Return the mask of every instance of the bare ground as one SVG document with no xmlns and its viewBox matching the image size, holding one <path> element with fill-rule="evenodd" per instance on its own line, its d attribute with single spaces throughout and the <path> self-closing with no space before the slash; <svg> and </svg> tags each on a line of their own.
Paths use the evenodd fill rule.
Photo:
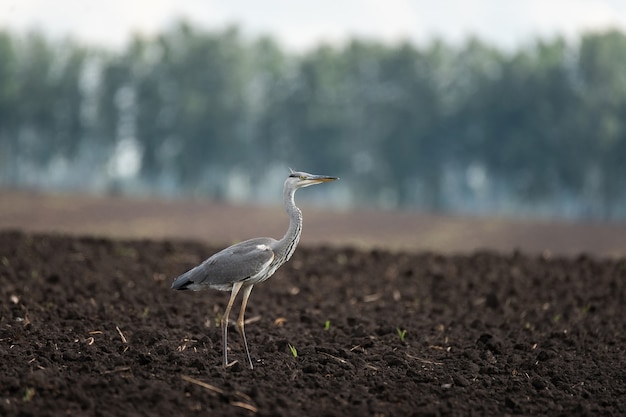
<svg viewBox="0 0 626 417">
<path fill-rule="evenodd" d="M 169 290 L 172 279 L 222 247 L 222 243 L 258 235 L 280 236 L 286 224 L 282 211 L 267 207 L 257 211 L 198 202 L 187 204 L 85 197 L 67 198 L 23 194 L 0 202 L 0 301 L 0 416 L 122 415 L 137 416 L 207 415 L 314 416 L 372 415 L 381 416 L 533 415 L 567 416 L 626 415 L 624 367 L 626 360 L 626 264 L 619 226 L 536 226 L 482 219 L 463 226 L 460 219 L 392 213 L 333 213 L 305 208 L 304 242 L 291 261 L 266 282 L 255 287 L 249 303 L 247 332 L 255 369 L 243 367 L 245 356 L 236 332 L 231 332 L 230 357 L 240 362 L 227 370 L 221 367 L 220 334 L 216 324 L 228 298 L 224 292 L 184 293 Z M 575 242 L 564 242 L 562 234 L 575 238 Z M 241 221 L 228 222 L 241 213 Z"/>
<path fill-rule="evenodd" d="M 484 249 L 506 252 L 517 250 L 530 254 L 577 255 L 583 253 L 600 256 L 626 256 L 626 223 L 580 223 L 514 220 L 489 217 L 477 217 L 471 218 L 402 212 L 358 211 L 333 211 L 304 205 L 304 231 L 301 242 L 305 245 L 319 245 L 348 246 L 369 249 L 420 251 L 428 250 L 446 254 L 465 253 Z M 182 239 L 203 241 L 213 244 L 227 244 L 257 236 L 281 237 L 287 226 L 286 215 L 280 206 L 262 206 L 256 207 L 236 206 L 202 200 L 185 201 L 47 194 L 0 190 L 0 229 L 14 228 L 36 232 L 62 232 L 81 236 L 88 235 L 123 238 Z"/>
</svg>

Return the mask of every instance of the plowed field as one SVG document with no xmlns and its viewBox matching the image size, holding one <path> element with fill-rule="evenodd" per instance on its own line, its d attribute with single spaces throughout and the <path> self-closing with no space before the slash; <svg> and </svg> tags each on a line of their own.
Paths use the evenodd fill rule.
<svg viewBox="0 0 626 417">
<path fill-rule="evenodd" d="M 509 251 L 475 251 L 457 255 L 420 251 L 394 251 L 304 245 L 273 278 L 254 287 L 248 307 L 246 331 L 255 369 L 245 367 L 245 354 L 236 332 L 231 331 L 229 358 L 240 362 L 225 370 L 221 365 L 221 336 L 217 324 L 229 294 L 217 292 L 177 292 L 170 289 L 172 279 L 222 247 L 193 241 L 112 239 L 14 231 L 0 232 L 0 416 L 187 416 L 191 415 L 328 416 L 454 416 L 483 415 L 626 416 L 626 259 L 580 255 L 564 257 Z"/>
</svg>

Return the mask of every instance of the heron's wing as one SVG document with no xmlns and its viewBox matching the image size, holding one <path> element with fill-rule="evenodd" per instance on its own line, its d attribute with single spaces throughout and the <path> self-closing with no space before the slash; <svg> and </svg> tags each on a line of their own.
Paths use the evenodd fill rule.
<svg viewBox="0 0 626 417">
<path fill-rule="evenodd" d="M 214 286 L 218 288 L 224 286 L 253 277 L 268 267 L 274 258 L 274 253 L 271 247 L 273 239 L 265 238 L 258 238 L 238 243 L 215 254 L 199 265 L 177 278 L 171 286 L 175 289 L 199 289 Z"/>
</svg>

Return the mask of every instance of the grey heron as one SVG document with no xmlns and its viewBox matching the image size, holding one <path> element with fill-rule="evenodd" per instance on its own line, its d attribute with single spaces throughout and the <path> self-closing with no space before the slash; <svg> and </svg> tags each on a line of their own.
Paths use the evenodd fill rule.
<svg viewBox="0 0 626 417">
<path fill-rule="evenodd" d="M 280 240 L 265 237 L 247 240 L 228 247 L 216 253 L 197 266 L 176 278 L 172 284 L 172 290 L 198 290 L 213 289 L 232 292 L 221 320 L 224 368 L 229 366 L 227 352 L 227 335 L 229 314 L 238 293 L 242 290 L 243 296 L 239 316 L 236 323 L 237 329 L 243 341 L 250 368 L 253 368 L 244 329 L 244 315 L 249 296 L 254 285 L 270 278 L 281 265 L 288 261 L 293 254 L 300 239 L 303 219 L 302 212 L 295 204 L 294 195 L 297 189 L 338 179 L 337 177 L 318 175 L 290 170 L 290 174 L 284 183 L 283 197 L 285 209 L 290 219 L 288 230 Z"/>
</svg>

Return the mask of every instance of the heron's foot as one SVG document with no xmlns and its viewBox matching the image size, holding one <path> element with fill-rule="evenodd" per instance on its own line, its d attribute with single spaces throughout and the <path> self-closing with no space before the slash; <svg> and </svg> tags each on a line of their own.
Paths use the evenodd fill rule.
<svg viewBox="0 0 626 417">
<path fill-rule="evenodd" d="M 229 368 L 233 366 L 238 363 L 238 360 L 233 360 L 233 361 L 229 363 L 225 363 L 224 366 L 224 368 Z"/>
</svg>

